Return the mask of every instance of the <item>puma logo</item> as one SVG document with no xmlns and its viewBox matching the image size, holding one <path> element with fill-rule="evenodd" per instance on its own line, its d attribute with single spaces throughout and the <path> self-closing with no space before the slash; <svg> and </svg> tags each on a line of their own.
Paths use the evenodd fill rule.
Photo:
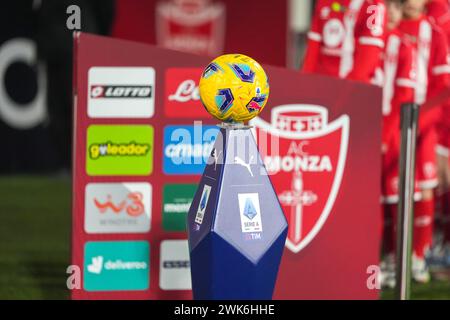
<svg viewBox="0 0 450 320">
<path fill-rule="evenodd" d="M 213 149 L 211 156 L 214 158 L 214 171 L 216 171 L 216 169 L 218 162 L 219 157 L 222 152 L 221 150 L 219 153 L 218 153 L 216 149 Z"/>
<path fill-rule="evenodd" d="M 249 163 L 247 163 L 239 157 L 237 155 L 234 159 L 236 164 L 243 166 L 247 169 L 252 177 L 253 177 L 253 174 L 250 167 L 250 163 L 252 162 L 253 158 L 253 156 L 250 157 L 250 159 Z"/>
</svg>

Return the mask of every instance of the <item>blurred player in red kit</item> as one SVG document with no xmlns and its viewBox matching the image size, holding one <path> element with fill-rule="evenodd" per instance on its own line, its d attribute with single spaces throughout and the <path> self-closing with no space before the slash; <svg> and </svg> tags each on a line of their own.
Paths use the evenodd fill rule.
<svg viewBox="0 0 450 320">
<path fill-rule="evenodd" d="M 450 100 L 441 105 L 442 116 L 441 116 L 437 126 L 438 136 L 438 141 L 437 154 L 438 164 L 439 186 L 437 194 L 438 200 L 441 208 L 442 218 L 443 241 L 435 247 L 432 255 L 430 261 L 436 267 L 450 267 L 450 168 L 449 164 L 450 136 Z M 427 4 L 427 15 L 445 32 L 447 39 L 447 43 L 450 47 L 450 0 L 429 0 Z M 450 66 L 443 66 L 440 68 L 442 73 L 450 73 Z M 450 56 L 446 64 L 450 64 Z"/>
<path fill-rule="evenodd" d="M 382 271 L 381 282 L 383 286 L 395 287 L 395 261 L 394 252 L 396 236 L 393 226 L 396 220 L 398 197 L 398 167 L 400 143 L 400 113 L 402 104 L 414 101 L 414 89 L 416 85 L 415 52 L 413 45 L 406 36 L 397 28 L 402 19 L 402 14 L 404 0 L 386 0 L 387 16 L 387 27 L 382 65 L 383 69 L 383 113 L 382 182 L 383 201 L 386 220 L 384 242 L 386 257 L 381 266 Z"/>
<path fill-rule="evenodd" d="M 306 73 L 317 73 L 370 83 L 375 78 L 384 46 L 385 12 L 384 2 L 380 0 L 318 0 L 316 5 L 310 32 L 308 34 L 308 45 L 302 71 Z"/>
<path fill-rule="evenodd" d="M 448 75 L 446 71 L 447 61 L 447 39 L 442 30 L 425 15 L 425 7 L 428 0 L 406 0 L 404 7 L 404 18 L 398 28 L 406 34 L 414 45 L 416 52 L 416 64 L 417 76 L 414 100 L 417 104 L 422 104 L 440 93 L 446 86 Z M 439 107 L 427 112 L 421 112 L 419 123 L 419 132 L 417 150 L 417 173 L 422 199 L 415 204 L 413 247 L 413 258 L 412 277 L 419 282 L 428 282 L 430 277 L 425 260 L 425 255 L 431 246 L 432 242 L 434 215 L 434 188 L 438 185 L 435 148 L 437 144 L 437 136 L 435 128 L 441 113 Z"/>
</svg>

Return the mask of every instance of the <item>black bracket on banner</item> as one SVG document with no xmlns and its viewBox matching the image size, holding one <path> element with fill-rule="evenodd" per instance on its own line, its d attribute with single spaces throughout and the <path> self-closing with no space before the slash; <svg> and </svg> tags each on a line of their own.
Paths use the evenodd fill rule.
<svg viewBox="0 0 450 320">
<path fill-rule="evenodd" d="M 412 244 L 414 211 L 415 171 L 416 152 L 417 130 L 419 114 L 419 104 L 410 103 L 408 104 L 403 104 L 401 108 L 401 117 L 400 121 L 401 131 L 401 142 L 399 162 L 399 196 L 397 226 L 397 239 L 396 280 L 396 298 L 400 300 L 410 300 L 411 270 Z"/>
</svg>

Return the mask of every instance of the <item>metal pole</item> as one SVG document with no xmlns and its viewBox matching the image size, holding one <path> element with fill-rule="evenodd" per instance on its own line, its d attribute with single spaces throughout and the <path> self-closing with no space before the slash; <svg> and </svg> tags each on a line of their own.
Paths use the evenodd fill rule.
<svg viewBox="0 0 450 320">
<path fill-rule="evenodd" d="M 415 104 L 403 104 L 401 111 L 401 143 L 399 163 L 399 197 L 397 227 L 397 246 L 396 281 L 396 297 L 400 300 L 410 300 L 411 271 L 412 239 L 414 205 L 414 192 L 415 156 L 418 118 L 419 112 L 419 105 Z"/>
</svg>

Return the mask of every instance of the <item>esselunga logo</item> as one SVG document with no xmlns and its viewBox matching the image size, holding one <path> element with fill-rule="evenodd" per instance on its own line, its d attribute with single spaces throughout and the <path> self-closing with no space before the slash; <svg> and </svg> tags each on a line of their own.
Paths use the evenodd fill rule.
<svg viewBox="0 0 450 320">
<path fill-rule="evenodd" d="M 89 146 L 89 155 L 91 159 L 95 160 L 101 157 L 112 156 L 142 156 L 147 154 L 150 150 L 150 144 L 140 144 L 133 141 L 129 143 L 120 144 L 116 144 L 110 141 L 103 143 L 95 143 Z"/>
<path fill-rule="evenodd" d="M 86 170 L 88 174 L 92 176 L 101 175 L 147 175 L 151 174 L 153 167 L 153 150 L 154 130 L 152 126 L 148 125 L 90 125 L 87 130 L 86 161 Z"/>
<path fill-rule="evenodd" d="M 152 86 L 138 86 L 116 85 L 92 85 L 90 91 L 90 97 L 94 99 L 103 98 L 148 98 L 152 97 Z"/>
<path fill-rule="evenodd" d="M 162 240 L 160 247 L 160 273 L 159 284 L 161 289 L 166 290 L 191 290 L 191 278 L 189 254 L 188 241 L 186 240 Z"/>
</svg>

